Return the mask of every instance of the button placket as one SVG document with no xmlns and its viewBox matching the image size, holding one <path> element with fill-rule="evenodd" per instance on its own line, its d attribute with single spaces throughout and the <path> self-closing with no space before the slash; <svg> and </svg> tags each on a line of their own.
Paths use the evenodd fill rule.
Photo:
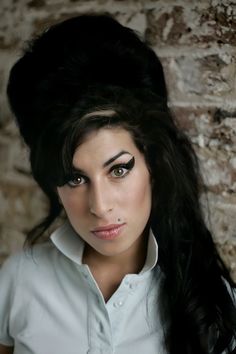
<svg viewBox="0 0 236 354">
<path fill-rule="evenodd" d="M 89 344 L 91 353 L 95 353 L 99 352 L 99 348 L 103 348 L 101 353 L 105 353 L 108 347 L 112 347 L 112 335 L 109 321 L 109 317 L 105 306 L 96 287 L 92 281 L 91 286 L 92 290 L 89 295 L 89 313 L 88 317 L 89 335 Z M 110 348 L 107 352 L 111 353 Z"/>
</svg>

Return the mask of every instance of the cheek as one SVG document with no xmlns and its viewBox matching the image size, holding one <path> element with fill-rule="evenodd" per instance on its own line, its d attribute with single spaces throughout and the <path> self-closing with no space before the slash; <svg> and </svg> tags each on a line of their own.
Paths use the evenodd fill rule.
<svg viewBox="0 0 236 354">
<path fill-rule="evenodd" d="M 149 179 L 148 179 L 145 184 L 141 184 L 140 182 L 139 191 L 137 194 L 137 205 L 140 205 L 147 204 L 148 207 L 151 203 L 151 187 Z"/>
<path fill-rule="evenodd" d="M 67 193 L 59 192 L 59 196 L 63 206 L 65 210 L 68 215 L 73 214 L 75 211 L 78 215 L 78 213 L 82 212 L 85 207 L 85 201 L 84 203 L 82 199 L 81 201 L 81 195 L 79 198 L 76 194 L 75 191 L 72 193 Z"/>
<path fill-rule="evenodd" d="M 151 185 L 149 175 L 145 175 L 141 178 L 139 177 L 135 178 L 135 180 L 131 185 L 127 191 L 125 200 L 126 198 L 127 205 L 129 204 L 136 207 L 135 211 L 137 211 L 137 207 L 145 206 L 149 207 L 151 203 Z"/>
</svg>

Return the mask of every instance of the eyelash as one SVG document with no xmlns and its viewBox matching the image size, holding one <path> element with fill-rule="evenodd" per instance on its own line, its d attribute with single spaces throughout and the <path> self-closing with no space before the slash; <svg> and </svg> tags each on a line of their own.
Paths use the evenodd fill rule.
<svg viewBox="0 0 236 354">
<path fill-rule="evenodd" d="M 70 178 L 72 179 L 69 179 L 66 183 L 69 187 L 73 188 L 81 185 L 85 183 L 86 182 L 82 183 L 76 183 L 78 182 L 78 179 L 84 179 L 85 182 L 88 179 L 84 176 L 80 175 L 75 175 Z M 75 182 L 76 180 L 77 182 Z"/>
<path fill-rule="evenodd" d="M 124 169 L 127 171 L 121 176 L 112 176 L 116 179 L 123 178 L 128 175 L 132 168 L 133 168 L 135 161 L 134 157 L 132 157 L 131 160 L 126 163 L 118 164 L 115 165 L 110 168 L 109 173 L 111 173 L 115 171 L 115 170 Z M 86 176 L 80 175 L 76 175 L 76 174 L 70 178 L 66 183 L 69 187 L 74 188 L 78 186 L 82 185 L 88 181 L 88 179 Z M 78 182 L 78 179 L 84 180 L 84 182 L 82 183 L 76 183 Z M 76 180 L 77 182 L 75 182 Z"/>
<path fill-rule="evenodd" d="M 127 163 L 119 164 L 115 165 L 110 168 L 109 173 L 111 173 L 116 170 L 120 169 L 124 169 L 128 170 L 121 176 L 117 176 L 119 177 L 116 176 L 115 178 L 123 178 L 127 175 L 129 174 L 129 173 L 133 168 L 135 164 L 135 159 L 133 156 Z"/>
</svg>

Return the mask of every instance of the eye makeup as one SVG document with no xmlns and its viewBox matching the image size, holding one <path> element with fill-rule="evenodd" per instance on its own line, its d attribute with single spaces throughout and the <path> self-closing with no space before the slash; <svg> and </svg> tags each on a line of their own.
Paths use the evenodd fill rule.
<svg viewBox="0 0 236 354">
<path fill-rule="evenodd" d="M 75 169 L 72 173 L 72 174 L 66 176 L 62 185 L 66 184 L 72 188 L 83 184 L 88 182 L 89 178 L 85 175 L 83 171 Z M 114 176 L 112 177 L 117 178 L 122 178 L 124 177 L 131 171 L 135 164 L 135 158 L 133 157 L 126 163 L 118 163 L 110 167 L 109 172 L 110 174 L 115 171 L 120 171 Z"/>
<path fill-rule="evenodd" d="M 67 185 L 73 188 L 74 187 L 79 186 L 87 182 L 88 180 L 89 179 L 85 176 L 79 175 L 81 174 L 76 173 L 75 175 L 71 176 L 72 177 L 68 179 L 66 183 L 67 183 Z"/>
<path fill-rule="evenodd" d="M 123 169 L 127 170 L 127 173 L 123 174 L 125 175 L 120 176 L 121 178 L 125 176 L 128 172 L 130 172 L 133 167 L 134 167 L 135 163 L 135 158 L 133 157 L 126 163 L 122 163 L 116 164 L 110 167 L 112 168 L 109 169 L 109 173 L 113 172 L 115 170 L 119 170 Z"/>
</svg>

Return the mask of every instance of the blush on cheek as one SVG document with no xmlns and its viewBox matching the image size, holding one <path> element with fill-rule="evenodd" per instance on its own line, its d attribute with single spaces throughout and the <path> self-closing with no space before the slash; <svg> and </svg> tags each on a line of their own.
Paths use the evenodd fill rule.
<svg viewBox="0 0 236 354">
<path fill-rule="evenodd" d="M 87 210 L 86 205 L 87 205 L 86 201 L 80 201 L 73 199 L 71 199 L 66 201 L 66 209 L 71 212 L 77 214 L 83 213 L 85 209 L 86 210 Z"/>
<path fill-rule="evenodd" d="M 134 182 L 134 183 L 131 189 L 130 187 L 125 194 L 125 198 L 127 202 L 127 205 L 130 204 L 137 206 L 143 206 L 150 203 L 151 197 L 151 185 L 148 177 L 146 180 L 141 182 L 141 183 Z"/>
<path fill-rule="evenodd" d="M 79 203 L 76 203 L 76 202 L 75 194 L 73 197 L 72 193 L 70 196 L 68 193 L 64 193 L 62 190 L 59 194 L 60 199 L 63 206 L 66 211 L 68 210 L 72 210 L 77 206 L 75 205 Z"/>
</svg>

